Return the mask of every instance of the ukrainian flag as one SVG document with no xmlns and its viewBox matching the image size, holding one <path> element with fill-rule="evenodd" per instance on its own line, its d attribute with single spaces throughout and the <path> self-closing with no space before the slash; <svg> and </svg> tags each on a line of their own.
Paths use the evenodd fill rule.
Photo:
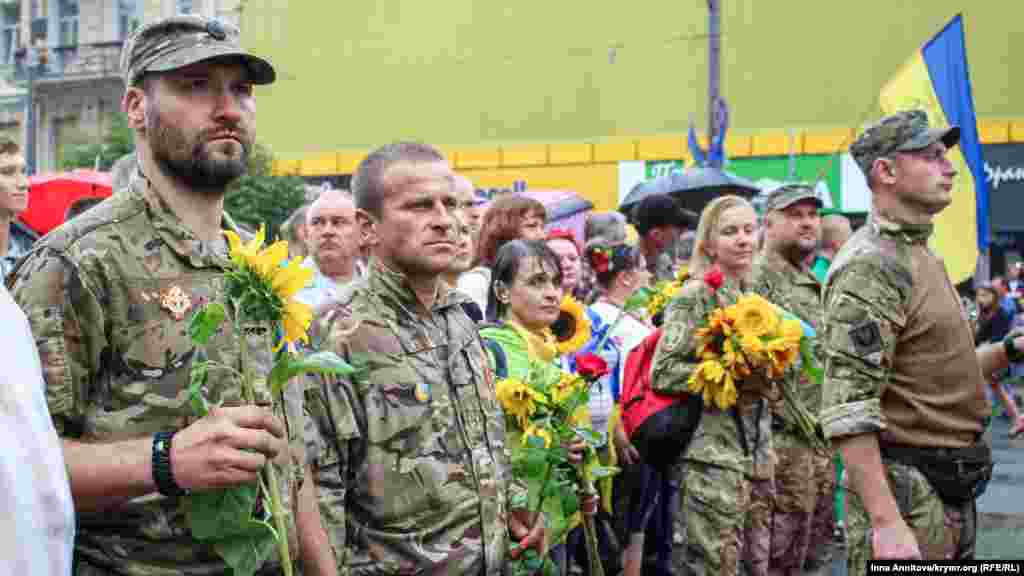
<svg viewBox="0 0 1024 576">
<path fill-rule="evenodd" d="M 880 95 L 881 107 L 886 114 L 913 108 L 926 110 L 933 127 L 961 126 L 960 144 L 949 152 L 949 157 L 959 174 L 954 180 L 952 204 L 936 217 L 936 225 L 931 244 L 936 253 L 943 257 L 951 279 L 957 284 L 973 275 L 979 254 L 986 252 L 988 245 L 988 197 L 966 55 L 962 15 L 957 15 L 935 36 L 907 61 L 882 89 Z"/>
</svg>

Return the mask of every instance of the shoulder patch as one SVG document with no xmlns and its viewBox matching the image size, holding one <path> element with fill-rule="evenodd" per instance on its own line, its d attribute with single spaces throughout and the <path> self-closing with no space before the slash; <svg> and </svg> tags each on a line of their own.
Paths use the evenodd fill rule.
<svg viewBox="0 0 1024 576">
<path fill-rule="evenodd" d="M 851 327 L 848 333 L 858 355 L 877 365 L 881 360 L 880 355 L 882 351 L 881 332 L 877 322 L 872 319 Z"/>
</svg>

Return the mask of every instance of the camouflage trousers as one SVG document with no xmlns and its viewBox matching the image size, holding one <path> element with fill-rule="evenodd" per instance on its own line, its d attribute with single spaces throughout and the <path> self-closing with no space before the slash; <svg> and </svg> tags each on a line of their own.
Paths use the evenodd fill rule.
<svg viewBox="0 0 1024 576">
<path fill-rule="evenodd" d="M 837 487 L 836 480 L 836 470 L 834 457 L 824 455 L 812 452 L 813 469 L 812 484 L 816 491 L 813 514 L 811 522 L 809 543 L 804 564 L 805 571 L 813 571 L 830 564 L 843 547 L 842 539 L 837 537 L 835 492 Z"/>
<path fill-rule="evenodd" d="M 771 520 L 771 563 L 769 573 L 774 574 L 796 574 L 801 571 L 808 553 L 812 522 L 817 494 L 814 470 L 814 453 L 805 440 L 794 432 L 777 429 L 773 431 L 773 447 L 778 459 L 775 469 L 775 491 Z"/>
<path fill-rule="evenodd" d="M 773 495 L 773 484 L 771 480 L 754 480 L 739 472 L 699 462 L 688 461 L 681 494 L 681 509 L 684 520 L 684 543 L 681 558 L 681 573 L 688 575 L 737 575 L 741 573 L 753 576 L 764 576 L 768 573 L 771 524 L 770 519 Z"/>
<path fill-rule="evenodd" d="M 889 483 L 902 516 L 914 533 L 922 556 L 927 560 L 956 559 L 973 559 L 976 541 L 976 510 L 974 500 L 956 508 L 944 504 L 926 479 L 916 468 L 884 459 Z M 871 524 L 859 495 L 851 490 L 848 494 L 847 506 L 848 514 L 848 575 L 853 576 L 862 576 L 866 574 L 868 560 L 872 559 Z"/>
</svg>

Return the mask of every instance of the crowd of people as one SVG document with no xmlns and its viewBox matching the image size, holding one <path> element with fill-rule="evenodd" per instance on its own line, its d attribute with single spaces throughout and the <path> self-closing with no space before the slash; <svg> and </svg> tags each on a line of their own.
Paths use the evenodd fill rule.
<svg viewBox="0 0 1024 576">
<path fill-rule="evenodd" d="M 694 215 L 665 194 L 646 197 L 627 217 L 615 212 L 589 214 L 583 236 L 549 223 L 543 203 L 515 194 L 483 199 L 434 146 L 406 141 L 379 147 L 359 164 L 348 191 L 328 189 L 294 214 L 281 234 L 290 240 L 288 257 L 313 271 L 296 297 L 313 311 L 307 350 L 333 352 L 355 366 L 355 372 L 311 374 L 275 395 L 262 386 L 254 403 L 241 402 L 240 357 L 266 382 L 273 352 L 248 345 L 254 333 L 225 330 L 212 334 L 205 354 L 227 370 L 212 377 L 219 403 L 198 417 L 190 391 L 196 354 L 188 322 L 200 303 L 220 298 L 229 253 L 224 231 L 241 232 L 222 207 L 226 185 L 244 173 L 254 139 L 255 87 L 275 81 L 273 65 L 239 47 L 237 28 L 197 16 L 177 16 L 142 26 L 125 44 L 122 62 L 126 90 L 122 106 L 136 139 L 136 152 L 116 194 L 68 221 L 5 264 L 6 286 L 0 293 L 10 365 L 0 373 L 0 416 L 7 424 L 0 473 L 2 523 L 9 526 L 0 553 L 5 574 L 222 575 L 230 570 L 213 542 L 193 537 L 180 503 L 184 496 L 275 479 L 283 496 L 292 559 L 304 574 L 502 574 L 512 560 L 530 552 L 559 574 L 795 574 L 820 572 L 844 552 L 849 574 L 864 575 L 869 559 L 967 559 L 973 556 L 977 528 L 975 503 L 992 474 L 991 452 L 983 437 L 991 413 L 986 394 L 1004 404 L 1017 434 L 1024 426 L 1013 390 L 999 383 L 1024 355 L 1024 333 L 1019 330 L 1020 269 L 977 290 L 977 312 L 968 313 L 927 241 L 934 216 L 948 206 L 954 170 L 945 153 L 958 142 L 958 128 L 932 129 L 923 111 L 900 112 L 867 127 L 849 149 L 873 189 L 873 213 L 857 232 L 842 215 L 821 216 L 822 202 L 811 185 L 792 182 L 769 192 L 762 214 L 744 197 L 724 194 Z M 799 322 L 810 346 L 802 361 L 819 368 L 739 378 L 732 407 L 703 402 L 692 438 L 669 467 L 644 460 L 622 422 L 629 361 L 644 348 L 655 350 L 644 376 L 660 397 L 690 398 L 708 310 L 736 302 L 755 293 Z M 564 465 L 577 470 L 590 457 L 620 473 L 595 492 L 580 478 L 565 499 L 543 499 L 539 510 L 512 460 L 532 433 L 498 398 L 501 382 L 582 374 L 584 353 L 605 363 L 572 421 L 604 440 L 566 440 Z M 1 211 L 9 219 L 26 187 L 20 150 L 10 142 L 0 147 L 0 187 L 13 201 Z M 287 573 L 276 552 L 254 573 Z M 636 296 L 664 294 L 667 306 L 635 306 Z"/>
</svg>

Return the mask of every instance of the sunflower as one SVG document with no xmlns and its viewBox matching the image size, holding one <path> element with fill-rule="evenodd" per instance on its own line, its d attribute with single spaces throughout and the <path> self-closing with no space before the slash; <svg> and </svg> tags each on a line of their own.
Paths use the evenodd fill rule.
<svg viewBox="0 0 1024 576">
<path fill-rule="evenodd" d="M 521 442 L 523 446 L 529 446 L 529 440 L 533 437 L 540 438 L 544 444 L 544 448 L 550 448 L 553 442 L 553 436 L 550 430 L 530 423 L 526 428 L 522 437 Z"/>
<path fill-rule="evenodd" d="M 732 339 L 726 339 L 723 344 L 723 349 L 721 357 L 721 361 L 728 370 L 736 377 L 741 378 L 749 375 L 751 372 L 747 359 L 743 353 L 742 349 L 737 346 Z"/>
<path fill-rule="evenodd" d="M 574 298 L 567 294 L 562 298 L 559 317 L 552 329 L 556 337 L 556 349 L 560 356 L 574 353 L 581 349 L 591 338 L 591 328 L 590 321 L 583 306 Z"/>
<path fill-rule="evenodd" d="M 725 368 L 718 360 L 712 359 L 700 362 L 695 370 L 688 380 L 688 391 L 694 394 L 702 394 L 705 406 L 709 406 L 714 403 L 718 386 L 725 380 L 732 381 Z"/>
<path fill-rule="evenodd" d="M 547 400 L 543 394 L 533 389 L 521 380 L 510 378 L 498 380 L 496 387 L 496 396 L 506 413 L 516 418 L 521 428 L 526 429 L 529 417 L 536 412 L 538 404 L 547 405 Z"/>
<path fill-rule="evenodd" d="M 298 341 L 308 342 L 307 330 L 312 320 L 312 309 L 293 297 L 312 279 L 313 271 L 305 267 L 296 258 L 282 266 L 288 255 L 288 245 L 286 241 L 279 241 L 264 249 L 265 229 L 261 227 L 255 238 L 245 244 L 234 231 L 224 231 L 230 247 L 229 256 L 239 272 L 230 276 L 230 293 L 242 299 L 246 312 L 253 320 L 280 323 L 284 336 L 275 351 L 286 344 L 293 344 Z"/>
<path fill-rule="evenodd" d="M 763 336 L 773 334 L 778 328 L 780 320 L 778 315 L 772 304 L 759 295 L 753 294 L 739 297 L 735 305 L 735 329 L 744 335 Z"/>
<path fill-rule="evenodd" d="M 550 390 L 550 395 L 553 402 L 560 405 L 565 403 L 573 394 L 585 384 L 585 381 L 579 376 L 575 374 L 563 373 L 558 381 L 554 384 Z"/>
</svg>

